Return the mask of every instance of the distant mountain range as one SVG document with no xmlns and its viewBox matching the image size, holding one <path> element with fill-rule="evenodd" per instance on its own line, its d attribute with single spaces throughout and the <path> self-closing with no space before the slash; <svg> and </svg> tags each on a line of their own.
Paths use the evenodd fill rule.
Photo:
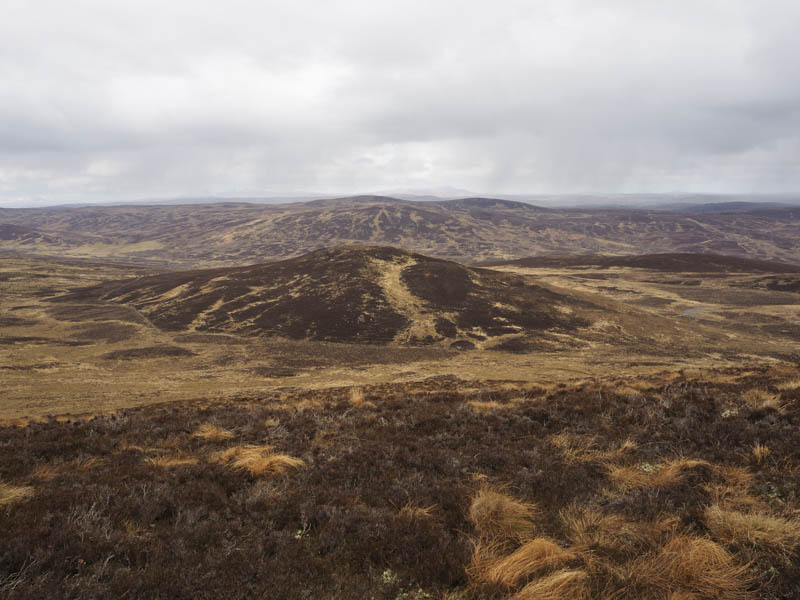
<svg viewBox="0 0 800 600">
<path fill-rule="evenodd" d="M 464 262 L 507 260 L 545 254 L 596 254 L 619 255 L 663 253 L 715 253 L 766 260 L 800 263 L 800 206 L 743 202 L 681 204 L 668 211 L 649 208 L 558 208 L 510 199 L 477 197 L 446 200 L 413 201 L 383 196 L 369 195 L 279 204 L 265 204 L 237 201 L 194 204 L 65 207 L 26 209 L 0 209 L 0 250 L 29 253 L 135 261 L 174 268 L 228 266 L 261 263 L 296 256 L 324 247 L 368 244 L 397 246 L 432 256 Z"/>
</svg>

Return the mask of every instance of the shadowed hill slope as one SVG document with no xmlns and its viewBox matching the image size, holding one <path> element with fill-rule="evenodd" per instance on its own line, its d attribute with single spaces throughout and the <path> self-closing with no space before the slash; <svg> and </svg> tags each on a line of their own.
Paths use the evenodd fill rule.
<svg viewBox="0 0 800 600">
<path fill-rule="evenodd" d="M 800 273 L 800 266 L 771 261 L 759 260 L 715 254 L 679 253 L 667 253 L 629 256 L 581 255 L 554 255 L 531 257 L 508 261 L 495 261 L 485 264 L 496 266 L 517 266 L 530 268 L 613 267 L 628 267 L 673 272 L 736 273 Z"/>
<path fill-rule="evenodd" d="M 549 330 L 570 331 L 589 324 L 578 312 L 593 307 L 588 301 L 536 285 L 519 276 L 478 269 L 393 248 L 361 247 L 323 249 L 297 258 L 274 263 L 235 268 L 175 272 L 101 284 L 60 297 L 61 301 L 113 302 L 133 306 L 162 330 L 185 330 L 283 336 L 296 339 L 385 343 L 428 343 L 466 337 L 479 341 L 504 335 L 534 333 Z"/>
</svg>

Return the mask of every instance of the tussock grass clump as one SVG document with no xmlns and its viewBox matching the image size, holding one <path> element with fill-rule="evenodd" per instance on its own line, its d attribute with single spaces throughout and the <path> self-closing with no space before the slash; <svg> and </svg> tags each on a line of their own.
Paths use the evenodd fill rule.
<svg viewBox="0 0 800 600">
<path fill-rule="evenodd" d="M 31 476 L 40 480 L 48 480 L 60 474 L 72 472 L 85 472 L 98 467 L 104 463 L 104 460 L 98 457 L 87 457 L 66 462 L 60 461 L 56 461 L 37 465 L 32 471 Z"/>
<path fill-rule="evenodd" d="M 600 457 L 591 450 L 595 440 L 593 437 L 586 438 L 583 436 L 579 436 L 564 433 L 555 435 L 550 438 L 551 443 L 562 452 L 562 456 L 567 464 L 573 464 L 581 462 L 586 462 Z"/>
<path fill-rule="evenodd" d="M 780 394 L 770 392 L 761 388 L 751 388 L 742 394 L 742 400 L 751 413 L 758 414 L 773 412 L 783 413 L 784 405 L 782 404 Z"/>
<path fill-rule="evenodd" d="M 363 389 L 359 387 L 351 387 L 350 390 L 348 399 L 350 404 L 355 407 L 360 408 L 376 408 L 374 403 L 365 399 L 365 395 Z"/>
<path fill-rule="evenodd" d="M 401 516 L 412 520 L 432 518 L 437 506 L 435 505 L 430 505 L 425 507 L 421 507 L 408 503 L 400 509 L 399 514 Z"/>
<path fill-rule="evenodd" d="M 651 544 L 648 528 L 636 523 L 630 522 L 620 515 L 612 514 L 605 514 L 595 509 L 575 507 L 571 507 L 562 511 L 559 516 L 568 540 L 574 545 L 574 550 L 583 552 L 587 551 L 602 550 L 608 553 L 627 555 L 636 554 Z M 657 534 L 658 527 L 653 527 Z"/>
<path fill-rule="evenodd" d="M 752 449 L 752 455 L 754 460 L 757 464 L 761 464 L 771 454 L 771 450 L 768 446 L 764 445 L 759 442 L 754 445 Z"/>
<path fill-rule="evenodd" d="M 580 570 L 564 570 L 531 582 L 514 595 L 510 600 L 583 600 L 589 598 L 589 591 L 587 583 L 588 577 L 587 572 Z"/>
<path fill-rule="evenodd" d="M 158 456 L 156 457 L 151 457 L 146 459 L 146 462 L 151 465 L 162 468 L 167 468 L 192 464 L 198 464 L 198 459 L 194 457 L 178 456 Z"/>
<path fill-rule="evenodd" d="M 608 464 L 606 466 L 609 478 L 616 486 L 624 490 L 628 489 L 645 487 L 650 482 L 650 474 L 640 467 L 630 467 Z"/>
<path fill-rule="evenodd" d="M 715 537 L 724 543 L 736 546 L 749 545 L 777 553 L 788 554 L 794 553 L 800 543 L 800 522 L 761 513 L 752 513 L 748 514 L 733 510 L 727 510 L 717 505 L 712 505 L 705 510 L 705 518 L 708 528 Z"/>
<path fill-rule="evenodd" d="M 663 548 L 642 560 L 634 571 L 634 576 L 639 587 L 652 590 L 658 590 L 664 594 L 680 592 L 684 594 L 692 594 L 699 598 L 734 600 L 743 600 L 751 598 L 748 589 L 750 582 L 747 566 L 737 564 L 730 553 L 710 539 L 679 535 L 672 538 Z M 653 597 L 647 595 L 641 597 Z"/>
<path fill-rule="evenodd" d="M 646 463 L 633 467 L 628 467 L 611 464 L 606 464 L 609 478 L 614 484 L 623 489 L 643 488 L 647 487 L 664 488 L 681 483 L 691 472 L 711 471 L 711 464 L 706 461 L 681 457 L 657 465 Z"/>
<path fill-rule="evenodd" d="M 500 541 L 525 541 L 532 537 L 534 530 L 534 519 L 539 513 L 539 509 L 535 504 L 520 501 L 508 495 L 484 486 L 474 496 L 468 512 L 468 518 L 481 538 Z"/>
<path fill-rule="evenodd" d="M 253 476 L 272 475 L 283 475 L 289 471 L 305 467 L 305 462 L 301 459 L 284 454 L 277 454 L 272 452 L 273 446 L 267 445 L 258 446 L 252 445 L 239 445 L 218 453 L 214 458 L 214 462 L 229 463 L 232 467 L 249 471 Z"/>
<path fill-rule="evenodd" d="M 26 499 L 33 495 L 33 488 L 30 486 L 15 486 L 1 482 L 0 483 L 0 506 L 7 506 Z"/>
<path fill-rule="evenodd" d="M 703 489 L 708 492 L 713 502 L 727 508 L 746 509 L 755 509 L 762 508 L 764 503 L 751 493 L 751 489 L 755 481 L 755 475 L 747 469 L 731 465 L 720 465 L 715 468 L 722 482 L 704 484 Z"/>
<path fill-rule="evenodd" d="M 523 582 L 532 576 L 544 573 L 565 566 L 576 559 L 577 555 L 573 552 L 562 549 L 557 543 L 545 538 L 536 538 L 524 544 L 509 555 L 495 560 L 483 573 L 483 578 L 490 583 L 500 585 L 511 588 Z"/>
<path fill-rule="evenodd" d="M 200 438 L 210 442 L 224 441 L 230 439 L 235 436 L 232 432 L 217 425 L 206 423 L 199 426 L 192 435 L 194 437 Z"/>
<path fill-rule="evenodd" d="M 708 461 L 681 457 L 669 461 L 664 464 L 661 469 L 657 470 L 653 475 L 650 483 L 655 487 L 660 488 L 667 487 L 678 484 L 689 474 L 693 472 L 710 471 L 711 465 Z"/>
</svg>

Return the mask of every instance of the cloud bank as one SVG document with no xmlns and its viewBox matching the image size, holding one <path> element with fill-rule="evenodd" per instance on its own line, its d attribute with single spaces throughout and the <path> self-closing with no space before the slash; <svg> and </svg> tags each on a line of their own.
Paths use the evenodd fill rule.
<svg viewBox="0 0 800 600">
<path fill-rule="evenodd" d="M 0 25 L 0 204 L 112 201 L 188 195 L 281 195 L 313 190 L 342 194 L 392 188 L 453 186 L 496 193 L 721 192 L 797 192 L 800 186 L 800 4 L 794 0 L 631 1 L 626 0 L 384 1 L 212 1 L 5 0 Z"/>
</svg>

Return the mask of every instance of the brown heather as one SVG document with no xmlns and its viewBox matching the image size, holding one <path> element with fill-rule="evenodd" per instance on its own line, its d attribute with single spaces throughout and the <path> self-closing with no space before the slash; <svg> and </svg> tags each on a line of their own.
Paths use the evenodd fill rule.
<svg viewBox="0 0 800 600">
<path fill-rule="evenodd" d="M 597 382 L 552 387 L 545 401 L 513 402 L 518 398 L 541 397 L 541 386 L 448 379 L 362 387 L 365 399 L 381 398 L 370 410 L 354 410 L 348 388 L 268 394 L 223 401 L 173 403 L 128 409 L 96 417 L 43 419 L 0 428 L 0 597 L 16 600 L 32 598 L 221 598 L 381 600 L 436 598 L 461 599 L 733 600 L 800 597 L 800 563 L 796 560 L 800 457 L 798 438 L 800 389 L 782 391 L 782 411 L 751 412 L 741 396 L 749 389 L 774 389 L 769 369 L 751 368 L 746 376 L 726 371 L 714 382 L 675 373 L 643 377 L 640 396 Z M 236 434 L 236 444 L 193 435 L 209 423 Z M 467 403 L 478 399 L 504 407 L 478 413 Z M 751 449 L 760 442 L 769 444 L 770 455 L 758 463 Z"/>
</svg>

